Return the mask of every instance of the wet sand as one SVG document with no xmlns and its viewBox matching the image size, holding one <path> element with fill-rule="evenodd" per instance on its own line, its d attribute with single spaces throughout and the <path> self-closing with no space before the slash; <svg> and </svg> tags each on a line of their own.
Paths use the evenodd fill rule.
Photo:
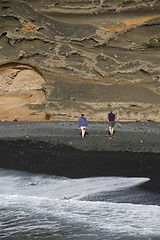
<svg viewBox="0 0 160 240">
<path fill-rule="evenodd" d="M 108 134 L 107 124 L 103 122 L 89 122 L 89 126 L 87 130 L 88 134 L 85 139 L 81 139 L 80 132 L 78 128 L 77 122 L 13 122 L 0 122 L 0 147 L 1 155 L 0 168 L 12 169 L 32 172 L 37 173 L 44 173 L 75 178 L 98 176 L 110 176 L 143 177 L 149 177 L 151 180 L 142 187 L 151 191 L 160 192 L 160 181 L 159 177 L 160 173 L 160 123 L 150 122 L 120 122 L 116 124 L 114 137 L 110 137 Z"/>
</svg>

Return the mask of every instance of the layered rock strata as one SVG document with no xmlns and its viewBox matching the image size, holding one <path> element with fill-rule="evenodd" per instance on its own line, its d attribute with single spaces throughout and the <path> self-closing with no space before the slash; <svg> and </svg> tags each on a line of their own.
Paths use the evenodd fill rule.
<svg viewBox="0 0 160 240">
<path fill-rule="evenodd" d="M 14 118 L 21 120 L 32 120 L 31 116 L 35 115 L 40 120 L 48 119 L 65 120 L 73 120 L 77 119 L 82 111 L 91 120 L 105 120 L 107 111 L 112 108 L 117 114 L 119 120 L 150 120 L 159 121 L 160 117 L 160 67 L 159 63 L 160 57 L 160 2 L 157 0 L 108 0 L 62 0 L 58 1 L 52 0 L 41 1 L 4 0 L 0 2 L 0 59 L 1 69 L 3 69 L 4 64 L 9 65 L 5 70 L 5 76 L 8 75 L 8 79 L 4 81 L 4 71 L 0 72 L 1 81 L 0 86 L 1 96 L 5 96 L 4 101 L 8 103 L 7 107 L 4 106 L 4 113 L 1 111 L 0 120 L 14 120 Z M 10 75 L 16 75 L 15 65 L 30 66 L 25 70 L 20 66 L 18 76 L 23 75 L 20 85 L 17 79 L 13 81 L 10 88 L 5 86 L 5 82 L 10 82 Z M 21 101 L 28 112 L 25 116 L 20 109 L 21 115 L 13 113 L 5 115 L 6 108 L 21 108 Z M 16 100 L 16 105 L 13 106 L 9 96 L 14 89 L 14 95 L 20 99 L 18 95 L 24 93 L 24 84 L 28 100 Z M 37 92 L 34 97 L 40 99 L 37 101 L 29 97 L 30 93 L 33 89 Z M 32 114 L 33 108 L 32 104 L 37 105 L 36 111 Z M 35 97 L 39 92 L 44 93 L 39 97 Z"/>
</svg>

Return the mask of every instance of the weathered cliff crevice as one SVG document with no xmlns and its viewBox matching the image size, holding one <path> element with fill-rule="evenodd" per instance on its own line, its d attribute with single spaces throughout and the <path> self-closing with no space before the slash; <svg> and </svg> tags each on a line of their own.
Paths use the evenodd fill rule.
<svg viewBox="0 0 160 240">
<path fill-rule="evenodd" d="M 45 120 L 45 114 L 43 110 L 45 102 L 45 95 L 43 90 L 43 86 L 46 82 L 45 80 L 38 70 L 29 65 L 25 65 L 16 63 L 12 63 L 8 64 L 0 65 L 0 110 L 1 108 L 0 115 L 0 120 Z"/>
</svg>

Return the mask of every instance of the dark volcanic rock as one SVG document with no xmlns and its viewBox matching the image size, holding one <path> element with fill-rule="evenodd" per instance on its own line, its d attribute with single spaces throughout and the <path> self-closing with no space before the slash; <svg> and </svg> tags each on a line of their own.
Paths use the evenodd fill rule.
<svg viewBox="0 0 160 240">
<path fill-rule="evenodd" d="M 94 1 L 88 0 L 83 1 L 69 0 L 54 1 L 56 0 L 37 1 L 29 0 L 25 1 L 19 0 L 0 1 L 0 19 L 1 23 L 0 30 L 0 80 L 3 79 L 4 74 L 14 81 L 15 76 L 6 73 L 14 69 L 16 64 L 18 71 L 18 76 L 22 70 L 22 66 L 29 67 L 33 71 L 30 75 L 35 71 L 43 77 L 46 84 L 41 86 L 45 94 L 45 100 L 43 106 L 38 108 L 53 119 L 67 119 L 72 120 L 77 118 L 80 112 L 85 111 L 89 117 L 98 120 L 103 120 L 103 114 L 111 108 L 115 109 L 120 119 L 129 120 L 153 120 L 158 121 L 160 116 L 159 108 L 160 106 L 160 71 L 159 66 L 160 44 L 160 2 L 157 0 L 150 1 L 146 0 L 133 1 L 127 0 L 113 1 L 99 0 Z M 11 115 L 8 111 L 8 106 L 3 105 L 5 112 L 0 119 L 12 119 Z M 9 97 L 5 93 L 5 83 L 0 85 L 1 95 L 7 102 Z M 26 115 L 12 114 L 13 116 L 22 120 L 29 119 L 30 112 Z M 17 92 L 16 88 L 12 87 L 13 96 L 17 96 L 19 92 L 23 92 L 23 87 Z M 45 116 L 39 116 L 39 120 L 44 120 Z M 33 84 L 29 77 L 29 84 Z M 35 114 L 39 115 L 39 111 L 35 111 Z M 26 101 L 27 108 L 30 107 Z M 10 102 L 9 106 L 13 106 Z M 136 107 L 129 107 L 132 105 Z"/>
<path fill-rule="evenodd" d="M 69 146 L 59 144 L 55 145 L 37 141 L 18 140 L 16 141 L 1 141 L 0 144 L 1 157 L 0 168 L 20 170 L 23 171 L 29 171 L 35 173 L 45 173 L 53 175 L 70 177 L 71 178 L 78 178 L 98 176 L 112 176 L 135 177 L 146 177 L 151 179 L 151 181 L 145 184 L 144 187 L 151 190 L 159 192 L 160 190 L 160 184 L 159 180 L 160 166 L 159 162 L 160 158 L 159 153 L 146 153 L 127 152 L 93 151 L 87 151 L 79 150 Z"/>
<path fill-rule="evenodd" d="M 76 178 L 96 176 L 108 176 L 141 177 L 146 177 L 152 179 L 143 186 L 159 192 L 160 188 L 159 173 L 160 175 L 160 150 L 159 146 L 160 132 L 160 123 L 151 122 L 119 123 L 116 124 L 115 133 L 111 138 L 108 134 L 106 123 L 94 122 L 89 122 L 88 134 L 83 140 L 77 127 L 77 122 L 41 122 L 21 122 L 16 121 L 12 122 L 0 122 L 0 150 L 1 154 L 0 161 L 0 168 L 13 169 L 24 171 L 28 171 L 36 173 L 46 173 L 54 175 Z"/>
</svg>

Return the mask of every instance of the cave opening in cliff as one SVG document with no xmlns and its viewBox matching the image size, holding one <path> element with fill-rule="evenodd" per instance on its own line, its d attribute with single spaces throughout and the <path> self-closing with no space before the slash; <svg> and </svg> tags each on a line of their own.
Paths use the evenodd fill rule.
<svg viewBox="0 0 160 240">
<path fill-rule="evenodd" d="M 30 65 L 21 63 L 10 63 L 0 65 L 0 110 L 1 108 L 0 115 L 0 121 L 11 121 L 15 120 L 22 121 L 41 121 L 46 119 L 46 115 L 44 111 L 45 99 L 45 93 L 43 87 L 46 81 L 40 71 L 36 68 Z"/>
</svg>

